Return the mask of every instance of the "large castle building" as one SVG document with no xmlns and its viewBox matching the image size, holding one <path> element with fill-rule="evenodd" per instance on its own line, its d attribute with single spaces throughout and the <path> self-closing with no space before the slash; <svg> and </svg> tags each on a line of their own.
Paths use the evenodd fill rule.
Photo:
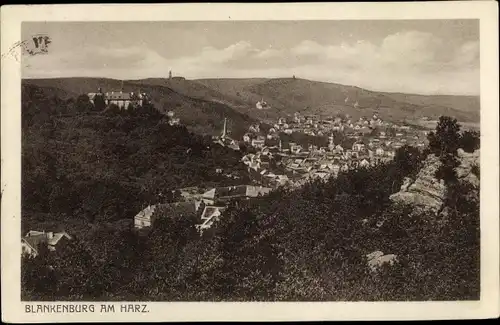
<svg viewBox="0 0 500 325">
<path fill-rule="evenodd" d="M 128 109 L 131 105 L 135 107 L 141 106 L 146 103 L 149 102 L 149 98 L 146 93 L 140 91 L 136 93 L 132 92 L 114 91 L 104 93 L 100 87 L 97 92 L 88 94 L 90 102 L 94 104 L 97 97 L 101 97 L 103 99 L 106 106 L 113 104 L 117 105 L 121 109 Z"/>
</svg>

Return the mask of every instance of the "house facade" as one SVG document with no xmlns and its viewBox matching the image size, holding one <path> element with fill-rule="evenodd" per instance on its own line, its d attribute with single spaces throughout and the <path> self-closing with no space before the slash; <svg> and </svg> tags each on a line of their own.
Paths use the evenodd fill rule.
<svg viewBox="0 0 500 325">
<path fill-rule="evenodd" d="M 222 202 L 227 201 L 233 199 L 244 199 L 248 198 L 255 197 L 269 193 L 273 189 L 266 187 L 261 186 L 245 185 L 239 185 L 235 186 L 221 187 L 214 188 L 206 192 L 202 196 L 202 200 L 207 204 L 213 205 L 217 202 Z"/>
<path fill-rule="evenodd" d="M 148 227 L 151 227 L 152 223 L 152 217 L 156 207 L 155 205 L 150 205 L 144 209 L 137 214 L 134 218 L 134 226 L 136 229 L 140 229 Z"/>
<path fill-rule="evenodd" d="M 251 145 L 256 148 L 261 148 L 265 146 L 265 141 L 264 139 L 256 138 L 257 139 L 252 139 L 251 141 Z"/>
<path fill-rule="evenodd" d="M 103 93 L 100 87 L 96 93 L 88 93 L 88 96 L 91 103 L 94 104 L 97 97 L 101 97 L 106 105 L 107 106 L 112 104 L 116 105 L 121 109 L 128 109 L 131 105 L 136 107 L 141 106 L 149 101 L 147 94 L 143 92 L 138 92 L 136 93 L 132 92 L 114 91 Z"/>
</svg>

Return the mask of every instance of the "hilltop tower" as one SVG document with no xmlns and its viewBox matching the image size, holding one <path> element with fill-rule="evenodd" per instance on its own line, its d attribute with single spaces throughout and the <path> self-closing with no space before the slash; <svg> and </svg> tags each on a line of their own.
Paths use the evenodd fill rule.
<svg viewBox="0 0 500 325">
<path fill-rule="evenodd" d="M 172 79 L 172 72 L 170 69 L 169 74 L 169 79 Z"/>
</svg>

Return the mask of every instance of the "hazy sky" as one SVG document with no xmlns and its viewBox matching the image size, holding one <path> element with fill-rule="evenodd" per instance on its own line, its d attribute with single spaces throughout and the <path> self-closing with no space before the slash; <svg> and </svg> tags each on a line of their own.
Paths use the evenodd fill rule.
<svg viewBox="0 0 500 325">
<path fill-rule="evenodd" d="M 22 32 L 23 39 L 29 39 L 32 34 L 47 33 L 52 39 L 47 55 L 24 56 L 23 61 L 23 78 L 36 78 L 85 76 L 133 79 L 152 77 L 167 77 L 170 68 L 174 75 L 181 75 L 189 79 L 203 78 L 254 77 L 290 77 L 294 75 L 300 78 L 354 85 L 373 90 L 433 94 L 479 94 L 479 20 L 414 20 L 410 21 L 261 21 L 189 22 L 137 22 L 23 23 Z"/>
</svg>

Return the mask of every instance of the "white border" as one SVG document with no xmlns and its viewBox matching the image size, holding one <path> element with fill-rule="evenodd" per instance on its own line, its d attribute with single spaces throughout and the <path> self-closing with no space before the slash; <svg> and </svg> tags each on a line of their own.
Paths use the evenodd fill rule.
<svg viewBox="0 0 500 325">
<path fill-rule="evenodd" d="M 279 320 L 391 320 L 430 319 L 467 319 L 499 317 L 499 234 L 498 183 L 499 178 L 498 129 L 498 88 L 498 7 L 494 1 L 401 3 L 322 3 L 278 4 L 232 4 L 78 5 L 2 6 L 1 11 L 1 51 L 2 55 L 1 70 L 1 105 L 2 191 L 2 261 L 1 265 L 2 285 L 2 322 L 122 322 L 148 321 L 152 322 L 179 321 L 246 320 L 260 321 Z M 5 55 L 14 43 L 21 39 L 21 21 L 156 21 L 181 20 L 185 21 L 232 20 L 332 20 L 437 19 L 459 19 L 480 19 L 481 111 L 481 236 L 481 300 L 477 302 L 361 302 L 281 303 L 148 303 L 150 312 L 145 314 L 122 313 L 52 314 L 28 314 L 24 312 L 24 303 L 20 302 L 20 197 L 20 84 L 21 74 L 20 63 L 11 55 Z"/>
</svg>

